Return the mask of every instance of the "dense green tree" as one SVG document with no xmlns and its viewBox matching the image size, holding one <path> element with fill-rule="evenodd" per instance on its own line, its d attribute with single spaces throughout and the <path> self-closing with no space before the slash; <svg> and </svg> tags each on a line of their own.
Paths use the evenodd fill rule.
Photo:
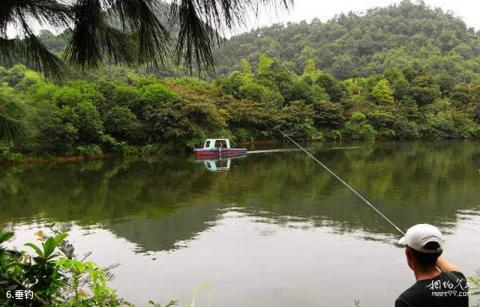
<svg viewBox="0 0 480 307">
<path fill-rule="evenodd" d="M 314 116 L 313 114 L 315 127 L 326 129 L 324 128 L 330 129 L 328 128 L 338 129 L 342 127 L 345 121 L 345 117 L 343 113 L 344 111 L 341 105 L 335 103 L 327 102 L 318 102 L 313 105 Z"/>
<path fill-rule="evenodd" d="M 23 127 L 20 121 L 16 118 L 11 115 L 12 112 L 9 107 L 13 102 L 6 100 L 0 93 L 0 145 L 2 141 L 10 142 L 24 134 Z"/>
<path fill-rule="evenodd" d="M 127 141 L 132 144 L 138 143 L 141 138 L 140 130 L 141 128 L 141 124 L 138 120 L 136 116 L 128 107 L 117 105 L 106 111 L 104 122 L 105 132 L 120 141 Z"/>
<path fill-rule="evenodd" d="M 40 152 L 55 154 L 59 155 L 72 154 L 75 148 L 75 144 L 78 139 L 78 129 L 70 122 L 68 120 L 64 111 L 52 103 L 48 103 L 40 105 L 34 114 L 33 123 L 38 131 L 35 137 L 36 147 L 35 149 Z"/>
<path fill-rule="evenodd" d="M 470 83 L 468 84 L 464 83 L 460 83 L 453 86 L 450 95 L 450 99 L 456 103 L 459 106 L 468 107 L 466 106 L 472 105 L 480 101 L 480 84 L 474 83 Z"/>
<path fill-rule="evenodd" d="M 480 123 L 480 103 L 478 104 L 477 104 L 474 110 L 474 112 L 473 116 L 474 120 L 478 123 Z"/>
<path fill-rule="evenodd" d="M 392 105 L 394 102 L 393 92 L 387 80 L 383 79 L 381 79 L 376 83 L 372 89 L 372 91 L 371 96 L 375 103 L 379 104 L 380 105 Z"/>
<path fill-rule="evenodd" d="M 283 108 L 276 121 L 277 121 L 276 126 L 273 130 L 280 132 L 280 131 L 287 134 L 293 138 L 303 140 L 309 139 L 311 134 L 314 130 L 313 115 L 314 113 L 311 107 L 307 105 L 302 101 L 293 101 L 288 105 Z"/>
<path fill-rule="evenodd" d="M 345 94 L 344 90 L 335 79 L 333 76 L 327 73 L 322 73 L 317 77 L 316 82 L 319 86 L 323 88 L 329 96 L 330 100 L 334 102 L 338 102 L 343 98 Z"/>
<path fill-rule="evenodd" d="M 409 122 L 406 118 L 403 118 L 396 120 L 393 126 L 395 133 L 396 137 L 402 139 L 415 139 L 419 137 L 420 135 L 419 130 L 416 123 L 414 122 Z"/>
<path fill-rule="evenodd" d="M 404 98 L 409 94 L 409 83 L 400 69 L 396 68 L 389 68 L 385 70 L 384 74 L 386 78 L 389 82 L 393 90 L 393 94 L 394 98 L 398 101 L 400 101 Z"/>
<path fill-rule="evenodd" d="M 369 9 L 365 14 L 352 13 L 342 14 L 326 22 L 315 19 L 311 23 L 303 22 L 259 28 L 234 37 L 216 51 L 218 74 L 227 74 L 233 70 L 239 70 L 240 59 L 247 58 L 256 66 L 258 54 L 265 53 L 283 63 L 293 64 L 292 70 L 298 73 L 303 71 L 307 60 L 314 60 L 320 70 L 331 74 L 340 80 L 368 76 L 374 74 L 384 74 L 390 82 L 396 98 L 399 100 L 404 96 L 403 81 L 397 78 L 398 83 L 387 74 L 388 70 L 401 70 L 409 69 L 414 72 L 423 69 L 438 77 L 438 82 L 443 95 L 448 93 L 453 78 L 455 82 L 462 81 L 468 82 L 478 80 L 479 76 L 478 66 L 480 54 L 478 32 L 466 26 L 464 22 L 450 13 L 429 7 L 423 3 L 415 3 L 407 0 L 384 8 Z M 413 80 L 404 75 L 409 82 Z"/>
<path fill-rule="evenodd" d="M 382 110 L 378 110 L 367 113 L 368 122 L 373 126 L 380 136 L 387 137 L 392 137 L 396 136 L 394 129 L 394 125 L 396 121 L 396 117 L 393 113 Z"/>
<path fill-rule="evenodd" d="M 361 112 L 354 112 L 351 117 L 349 121 L 345 125 L 345 131 L 346 135 L 353 139 L 374 139 L 376 135 L 376 132 L 372 125 L 368 122 L 367 117 Z"/>
<path fill-rule="evenodd" d="M 434 77 L 430 73 L 423 72 L 416 76 L 412 83 L 410 87 L 410 94 L 419 106 L 422 106 L 433 103 L 436 99 L 440 97 L 440 89 Z"/>
<path fill-rule="evenodd" d="M 93 103 L 86 101 L 84 101 L 79 103 L 73 107 L 65 106 L 62 111 L 64 112 L 78 132 L 78 136 L 82 143 L 87 144 L 94 144 L 99 142 L 104 131 L 103 123 L 100 114 L 97 109 Z"/>
<path fill-rule="evenodd" d="M 436 78 L 428 72 L 411 70 L 391 70 L 385 75 L 376 74 L 339 81 L 332 76 L 315 68 L 313 61 L 309 62 L 302 75 L 289 71 L 274 58 L 263 56 L 264 69 L 253 72 L 244 60 L 244 69 L 210 82 L 193 78 L 159 79 L 126 71 L 120 79 L 110 80 L 104 73 L 92 74 L 82 80 L 73 80 L 60 85 L 52 84 L 36 73 L 21 67 L 0 70 L 0 111 L 24 129 L 23 137 L 14 142 L 2 140 L 0 159 L 18 159 L 18 153 L 32 154 L 96 156 L 104 152 L 123 154 L 142 154 L 165 150 L 184 150 L 201 145 L 206 137 L 227 137 L 235 141 L 251 141 L 281 137 L 280 130 L 298 139 L 318 139 L 427 138 L 479 138 L 480 132 L 479 85 L 475 82 L 456 82 L 447 93 L 441 91 Z"/>
</svg>

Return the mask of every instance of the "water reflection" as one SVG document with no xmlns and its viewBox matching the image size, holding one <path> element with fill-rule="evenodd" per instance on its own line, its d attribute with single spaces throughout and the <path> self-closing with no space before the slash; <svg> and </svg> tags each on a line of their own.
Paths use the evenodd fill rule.
<svg viewBox="0 0 480 307">
<path fill-rule="evenodd" d="M 114 283 L 120 294 L 142 306 L 149 299 L 178 298 L 184 306 L 190 299 L 192 288 L 208 282 L 214 290 L 214 306 L 353 306 L 353 299 L 360 299 L 363 306 L 380 306 L 391 305 L 396 295 L 412 282 L 401 254 L 391 243 L 397 235 L 394 230 L 333 178 L 299 151 L 252 155 L 242 159 L 194 162 L 188 157 L 96 161 L 76 163 L 29 165 L 0 168 L 0 227 L 15 230 L 20 241 L 26 242 L 38 226 L 53 222 L 62 223 L 71 233 L 71 238 L 82 251 L 94 251 L 94 260 L 104 265 L 120 263 Z M 478 268 L 480 220 L 480 145 L 474 142 L 426 142 L 422 143 L 367 143 L 342 145 L 320 144 L 310 147 L 314 154 L 366 196 L 403 229 L 415 223 L 427 222 L 439 225 L 448 237 L 446 251 L 468 273 Z M 161 293 L 152 290 L 150 285 L 156 285 Z"/>
<path fill-rule="evenodd" d="M 212 172 L 217 172 L 228 171 L 231 169 L 232 165 L 232 160 L 245 158 L 248 156 L 244 155 L 233 157 L 228 158 L 212 159 L 198 159 L 194 161 L 200 164 L 203 164 L 206 170 Z"/>
<path fill-rule="evenodd" d="M 228 172 L 218 172 L 214 177 L 184 157 L 155 160 L 113 160 L 76 163 L 18 166 L 1 169 L 0 177 L 0 224 L 32 223 L 44 220 L 66 222 L 72 221 L 84 226 L 100 224 L 122 237 L 139 245 L 141 250 L 170 250 L 176 247 L 176 242 L 191 239 L 214 223 L 223 209 L 237 207 L 252 216 L 268 218 L 270 222 L 281 225 L 291 221 L 307 221 L 314 227 L 327 225 L 339 233 L 361 230 L 375 237 L 379 234 L 390 236 L 395 234 L 394 230 L 374 214 L 334 179 L 319 168 L 300 151 L 251 156 L 245 159 L 214 161 L 216 170 L 228 168 Z M 443 226 L 447 230 L 457 222 L 457 212 L 478 212 L 480 205 L 479 173 L 480 151 L 478 143 L 464 142 L 442 142 L 438 143 L 391 143 L 367 144 L 353 150 L 328 150 L 320 145 L 310 148 L 336 172 L 367 196 L 388 216 L 402 228 L 418 222 L 428 222 Z"/>
</svg>

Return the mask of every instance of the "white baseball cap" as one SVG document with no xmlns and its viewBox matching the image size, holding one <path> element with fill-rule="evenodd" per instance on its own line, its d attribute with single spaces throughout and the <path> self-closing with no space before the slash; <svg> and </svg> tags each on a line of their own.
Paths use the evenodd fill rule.
<svg viewBox="0 0 480 307">
<path fill-rule="evenodd" d="M 439 253 L 442 249 L 442 245 L 444 240 L 442 235 L 439 229 L 433 225 L 427 224 L 417 224 L 417 225 L 410 227 L 407 231 L 404 237 L 403 237 L 397 242 L 402 245 L 406 245 L 415 250 L 420 252 L 427 253 Z M 425 246 L 430 242 L 434 242 L 438 243 L 439 247 L 437 250 L 425 249 Z"/>
</svg>

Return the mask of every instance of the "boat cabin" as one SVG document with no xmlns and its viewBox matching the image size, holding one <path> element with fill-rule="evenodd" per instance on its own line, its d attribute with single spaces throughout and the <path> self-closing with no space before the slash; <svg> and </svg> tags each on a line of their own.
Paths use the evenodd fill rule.
<svg viewBox="0 0 480 307">
<path fill-rule="evenodd" d="M 203 148 L 195 148 L 194 151 L 196 153 L 196 157 L 202 159 L 206 158 L 219 157 L 229 157 L 234 156 L 243 155 L 247 153 L 247 148 L 231 148 L 230 143 L 228 139 L 207 139 L 204 144 Z"/>
<path fill-rule="evenodd" d="M 212 149 L 212 150 L 220 148 L 225 149 L 231 149 L 229 139 L 207 139 L 204 144 L 204 149 Z"/>
</svg>

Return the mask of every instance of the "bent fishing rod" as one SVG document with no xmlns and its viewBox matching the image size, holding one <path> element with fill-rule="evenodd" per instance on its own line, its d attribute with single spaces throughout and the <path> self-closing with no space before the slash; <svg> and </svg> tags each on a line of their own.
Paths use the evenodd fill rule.
<svg viewBox="0 0 480 307">
<path fill-rule="evenodd" d="M 367 199 L 360 193 L 340 177 L 328 167 L 307 150 L 288 135 L 282 131 L 278 130 L 281 134 L 295 145 L 304 152 L 318 164 L 323 168 L 344 185 L 349 189 L 365 203 L 386 221 L 397 230 L 400 234 L 405 235 L 405 232 L 403 231 L 394 223 L 377 208 Z"/>
</svg>

